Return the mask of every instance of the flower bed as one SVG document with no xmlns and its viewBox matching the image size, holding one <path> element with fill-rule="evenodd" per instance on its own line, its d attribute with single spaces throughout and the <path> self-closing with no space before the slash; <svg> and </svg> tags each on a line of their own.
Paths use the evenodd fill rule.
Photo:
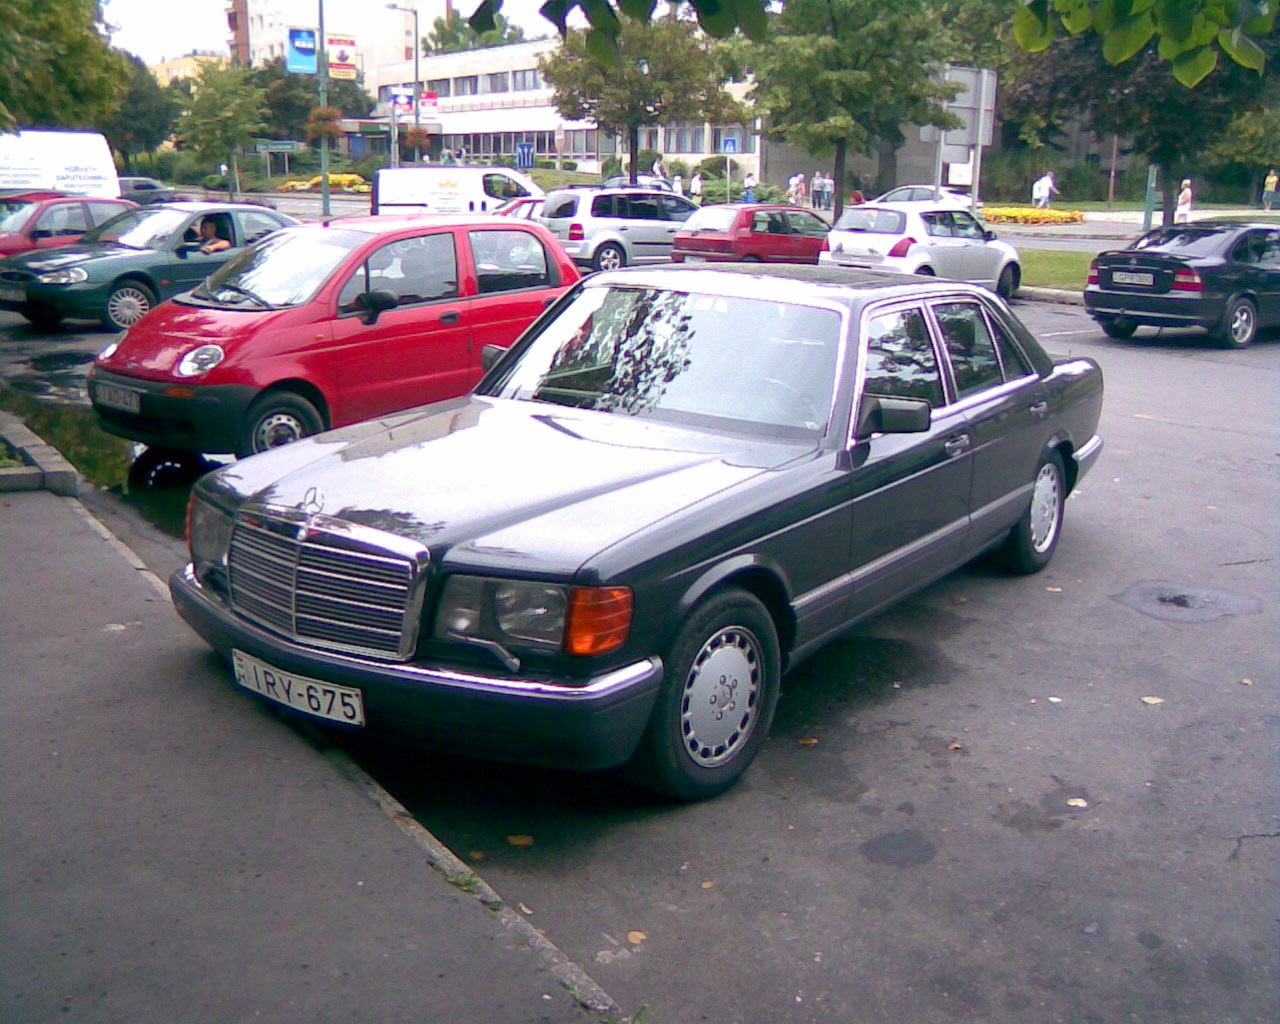
<svg viewBox="0 0 1280 1024">
<path fill-rule="evenodd" d="M 1079 210 L 1056 210 L 1048 208 L 1023 207 L 1019 206 L 984 206 L 982 210 L 982 219 L 992 223 L 1009 223 L 1033 225 L 1079 223 L 1084 220 Z"/>
<path fill-rule="evenodd" d="M 331 188 L 335 187 L 341 191 L 348 192 L 369 192 L 371 188 L 368 182 L 360 175 L 351 173 L 339 173 L 335 172 L 329 174 L 329 181 Z M 322 176 L 318 175 L 308 180 L 290 180 L 280 185 L 278 190 L 283 192 L 292 191 L 319 191 L 322 181 Z"/>
</svg>

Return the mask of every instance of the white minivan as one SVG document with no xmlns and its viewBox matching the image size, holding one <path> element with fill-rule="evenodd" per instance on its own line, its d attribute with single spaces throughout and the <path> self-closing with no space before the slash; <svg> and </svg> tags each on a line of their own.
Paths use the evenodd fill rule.
<svg viewBox="0 0 1280 1024">
<path fill-rule="evenodd" d="M 74 131 L 23 131 L 0 135 L 0 190 L 49 190 L 83 196 L 113 198 L 120 197 L 120 186 L 109 146 L 101 133 Z"/>
<path fill-rule="evenodd" d="M 503 167 L 446 166 L 383 168 L 375 172 L 371 196 L 371 213 L 439 213 L 446 214 L 469 213 L 491 213 L 512 199 L 530 196 L 540 198 L 545 194 L 530 178 L 516 170 Z"/>
</svg>

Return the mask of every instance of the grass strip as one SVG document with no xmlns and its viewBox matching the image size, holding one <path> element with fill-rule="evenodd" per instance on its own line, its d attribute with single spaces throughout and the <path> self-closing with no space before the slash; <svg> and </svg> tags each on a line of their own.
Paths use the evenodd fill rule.
<svg viewBox="0 0 1280 1024">
<path fill-rule="evenodd" d="M 1022 283 L 1031 286 L 1080 290 L 1084 288 L 1093 254 L 1086 251 L 1021 248 L 1018 253 L 1022 268 Z"/>
</svg>

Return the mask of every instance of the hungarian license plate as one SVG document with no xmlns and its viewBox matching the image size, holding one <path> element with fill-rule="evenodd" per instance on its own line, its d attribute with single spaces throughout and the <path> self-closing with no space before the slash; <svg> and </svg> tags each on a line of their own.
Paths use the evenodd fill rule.
<svg viewBox="0 0 1280 1024">
<path fill-rule="evenodd" d="M 1134 272 L 1122 271 L 1112 271 L 1111 278 L 1113 283 L 1120 284 L 1151 286 L 1154 282 L 1154 277 L 1153 273 Z"/>
<path fill-rule="evenodd" d="M 232 653 L 232 662 L 237 684 L 275 702 L 314 717 L 349 725 L 365 725 L 361 691 L 284 671 L 236 649 Z"/>
<path fill-rule="evenodd" d="M 691 255 L 687 255 L 685 258 L 685 262 L 690 263 L 703 263 L 707 262 L 707 258 L 705 256 Z"/>
<path fill-rule="evenodd" d="M 140 393 L 132 390 L 107 384 L 97 384 L 95 391 L 99 404 L 137 414 L 140 410 Z"/>
<path fill-rule="evenodd" d="M 23 302 L 26 300 L 26 296 L 25 289 L 21 286 L 6 284 L 0 284 L 0 301 Z"/>
</svg>

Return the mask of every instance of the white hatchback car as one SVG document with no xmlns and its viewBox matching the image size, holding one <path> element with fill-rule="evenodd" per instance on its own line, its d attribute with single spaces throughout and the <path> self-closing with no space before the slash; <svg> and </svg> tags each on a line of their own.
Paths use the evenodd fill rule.
<svg viewBox="0 0 1280 1024">
<path fill-rule="evenodd" d="M 940 209 L 931 202 L 886 205 L 864 204 L 846 208 L 827 238 L 826 249 L 819 254 L 820 265 L 886 270 L 960 280 L 985 286 L 1009 299 L 1020 285 L 1021 273 L 1018 252 L 1003 241 L 965 210 Z"/>
</svg>

